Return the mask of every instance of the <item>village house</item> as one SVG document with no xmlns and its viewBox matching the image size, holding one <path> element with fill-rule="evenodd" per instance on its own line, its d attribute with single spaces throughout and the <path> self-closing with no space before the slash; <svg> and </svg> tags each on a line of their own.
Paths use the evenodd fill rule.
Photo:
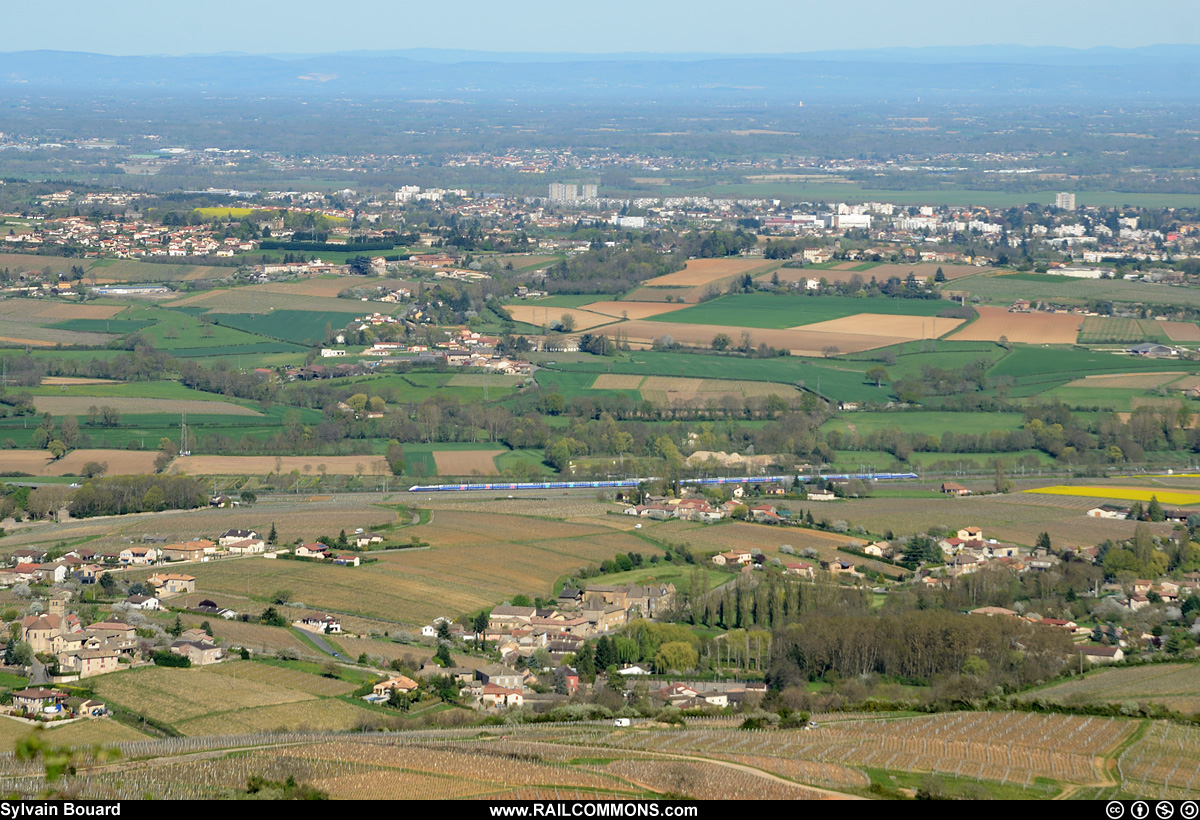
<svg viewBox="0 0 1200 820">
<path fill-rule="evenodd" d="M 263 553 L 266 548 L 265 542 L 260 538 L 255 537 L 233 541 L 225 545 L 226 548 L 230 554 L 254 554 Z"/>
<path fill-rule="evenodd" d="M 139 566 L 152 564 L 157 561 L 159 555 L 158 550 L 152 547 L 129 547 L 120 551 L 119 556 L 119 563 L 123 565 Z"/>
<path fill-rule="evenodd" d="M 174 573 L 158 573 L 147 578 L 147 583 L 154 587 L 159 597 L 195 592 L 195 578 L 189 575 Z"/>
<path fill-rule="evenodd" d="M 314 613 L 293 622 L 292 626 L 311 632 L 329 634 L 339 634 L 342 630 L 339 620 L 333 616 L 320 613 Z"/>
<path fill-rule="evenodd" d="M 1017 617 L 1018 613 L 1013 610 L 1001 607 L 993 606 L 985 606 L 970 611 L 970 614 L 976 615 L 995 616 Z"/>
<path fill-rule="evenodd" d="M 229 547 L 232 543 L 249 539 L 259 539 L 258 533 L 254 531 L 245 529 L 228 529 L 218 537 L 218 546 L 225 548 Z"/>
<path fill-rule="evenodd" d="M 373 545 L 382 544 L 384 540 L 383 536 L 374 533 L 364 532 L 358 532 L 350 539 L 355 547 L 362 549 L 368 548 Z"/>
<path fill-rule="evenodd" d="M 48 553 L 44 550 L 32 549 L 17 549 L 10 555 L 10 565 L 14 567 L 23 564 L 40 564 L 46 561 L 48 557 Z"/>
<path fill-rule="evenodd" d="M 392 690 L 398 690 L 406 695 L 418 689 L 419 685 L 411 679 L 403 675 L 399 675 L 380 682 L 375 684 L 373 688 L 373 694 L 377 696 L 387 697 Z"/>
<path fill-rule="evenodd" d="M 67 694 L 57 690 L 40 688 L 30 688 L 16 691 L 11 694 L 11 702 L 15 711 L 31 714 L 36 713 L 41 713 L 48 707 L 61 707 L 68 698 Z"/>
<path fill-rule="evenodd" d="M 84 678 L 114 671 L 119 668 L 119 652 L 112 649 L 81 649 L 59 653 L 57 657 L 60 668 L 65 674 L 78 674 L 80 678 Z"/>
<path fill-rule="evenodd" d="M 500 709 L 513 708 L 520 708 L 524 702 L 524 693 L 522 689 L 507 688 L 492 684 L 486 684 L 479 688 L 476 702 L 479 707 Z"/>
<path fill-rule="evenodd" d="M 521 607 L 506 605 L 502 605 L 493 608 L 489 617 L 489 631 L 493 629 L 511 629 L 518 626 L 527 626 L 538 611 L 533 607 Z"/>
<path fill-rule="evenodd" d="M 523 684 L 523 674 L 509 667 L 493 663 L 476 670 L 476 679 L 483 684 L 489 684 L 510 689 L 520 689 Z"/>
<path fill-rule="evenodd" d="M 1125 655 L 1120 647 L 1081 645 L 1075 647 L 1075 652 L 1090 664 L 1097 665 L 1117 663 L 1123 660 Z"/>
<path fill-rule="evenodd" d="M 1112 505 L 1105 504 L 1088 510 L 1086 514 L 1090 517 L 1098 518 L 1123 520 L 1127 517 L 1128 509 Z"/>
<path fill-rule="evenodd" d="M 161 552 L 164 560 L 169 561 L 183 561 L 198 562 L 204 559 L 204 547 L 198 542 L 190 542 L 188 543 L 170 544 L 163 547 Z"/>
<path fill-rule="evenodd" d="M 836 559 L 822 562 L 822 568 L 825 569 L 835 576 L 845 574 L 855 577 L 860 577 L 860 573 L 857 570 L 855 563 L 845 559 Z"/>
<path fill-rule="evenodd" d="M 955 496 L 966 496 L 970 494 L 970 492 L 966 487 L 954 482 L 943 482 L 939 491 L 945 494 Z"/>
<path fill-rule="evenodd" d="M 318 543 L 303 544 L 297 547 L 294 554 L 298 557 L 324 559 L 330 555 L 330 548 L 322 543 Z"/>
<path fill-rule="evenodd" d="M 202 666 L 219 662 L 224 656 L 223 649 L 210 642 L 203 642 L 188 640 L 177 640 L 169 647 L 172 653 L 188 658 L 194 666 Z"/>
<path fill-rule="evenodd" d="M 604 633 L 623 625 L 628 621 L 627 609 L 618 604 L 605 605 L 601 600 L 586 601 L 581 615 L 591 624 L 592 633 Z"/>
<path fill-rule="evenodd" d="M 751 563 L 753 556 L 749 550 L 731 550 L 724 553 L 719 553 L 713 556 L 712 561 L 716 566 L 739 565 L 743 565 Z"/>
<path fill-rule="evenodd" d="M 785 574 L 803 577 L 811 580 L 815 578 L 815 568 L 813 564 L 805 562 L 790 562 L 785 564 Z"/>
<path fill-rule="evenodd" d="M 127 597 L 124 601 L 130 609 L 141 610 L 160 610 L 160 600 L 153 596 L 135 595 Z"/>
</svg>

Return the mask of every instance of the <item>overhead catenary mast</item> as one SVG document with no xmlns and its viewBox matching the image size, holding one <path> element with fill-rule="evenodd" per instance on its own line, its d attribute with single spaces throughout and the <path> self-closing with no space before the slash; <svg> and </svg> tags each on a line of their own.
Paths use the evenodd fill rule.
<svg viewBox="0 0 1200 820">
<path fill-rule="evenodd" d="M 181 435 L 179 455 L 182 456 L 190 456 L 190 451 L 188 447 L 188 434 L 186 422 L 186 413 L 182 413 L 181 430 Z"/>
</svg>

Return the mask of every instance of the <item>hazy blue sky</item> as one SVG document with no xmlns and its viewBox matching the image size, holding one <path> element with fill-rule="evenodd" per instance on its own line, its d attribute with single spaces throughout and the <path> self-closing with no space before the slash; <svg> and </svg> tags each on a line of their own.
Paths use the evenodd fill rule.
<svg viewBox="0 0 1200 820">
<path fill-rule="evenodd" d="M 1196 0 L 1014 0 L 987 4 L 970 0 L 851 0 L 847 2 L 774 0 L 734 3 L 723 0 L 614 0 L 598 3 L 544 0 L 428 2 L 393 0 L 211 0 L 187 4 L 149 0 L 63 0 L 54 4 L 6 2 L 1 50 L 54 49 L 127 55 L 136 54 L 327 52 L 358 49 L 451 48 L 497 51 L 614 52 L 628 51 L 762 53 L 898 46 L 1005 44 L 1086 47 L 1200 43 L 1200 14 Z"/>
</svg>

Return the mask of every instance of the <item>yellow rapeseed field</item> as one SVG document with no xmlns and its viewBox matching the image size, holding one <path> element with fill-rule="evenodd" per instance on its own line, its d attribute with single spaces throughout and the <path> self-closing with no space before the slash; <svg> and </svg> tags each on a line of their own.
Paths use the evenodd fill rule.
<svg viewBox="0 0 1200 820">
<path fill-rule="evenodd" d="M 1097 486 L 1069 486 L 1059 485 L 1028 490 L 1024 492 L 1058 495 L 1076 496 L 1149 502 L 1154 496 L 1160 503 L 1178 505 L 1193 505 L 1200 504 L 1200 492 L 1160 490 L 1137 488 Z"/>
</svg>

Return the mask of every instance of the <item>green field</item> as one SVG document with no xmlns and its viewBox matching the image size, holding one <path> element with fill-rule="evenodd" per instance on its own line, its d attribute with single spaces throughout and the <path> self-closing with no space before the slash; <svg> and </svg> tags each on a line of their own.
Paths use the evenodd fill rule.
<svg viewBox="0 0 1200 820">
<path fill-rule="evenodd" d="M 953 305 L 943 300 L 904 299 L 885 297 L 861 298 L 772 293 L 752 293 L 725 296 L 685 309 L 653 317 L 651 321 L 660 322 L 782 329 L 852 316 L 861 313 L 874 313 L 892 315 L 935 316 Z"/>
<path fill-rule="evenodd" d="M 1177 360 L 1144 358 L 1073 348 L 1050 348 L 1039 346 L 1016 345 L 1011 352 L 989 370 L 988 377 L 1011 376 L 1020 383 L 1050 382 L 1075 379 L 1088 375 L 1106 373 L 1172 371 L 1196 371 L 1196 364 Z"/>
<path fill-rule="evenodd" d="M 326 342 L 326 327 L 336 331 L 346 326 L 351 317 L 346 313 L 281 309 L 272 311 L 268 314 L 237 314 L 211 313 L 206 316 L 226 329 L 233 328 L 250 333 L 303 345 L 320 345 Z"/>
<path fill-rule="evenodd" d="M 1179 306 L 1200 307 L 1200 291 L 1176 286 L 1120 280 L 1091 280 L 1049 275 L 1027 274 L 1007 274 L 1003 275 L 975 276 L 942 285 L 943 292 L 967 293 L 979 297 L 986 303 L 1009 304 L 1020 298 L 1031 300 L 1043 299 L 1063 304 L 1081 305 L 1094 300 Z"/>
<path fill-rule="evenodd" d="M 154 324 L 154 319 L 134 319 L 114 317 L 110 319 L 76 319 L 59 322 L 46 326 L 52 328 L 80 332 L 109 333 L 123 335 L 141 330 Z"/>
<path fill-rule="evenodd" d="M 864 401 L 877 401 L 890 395 L 886 388 L 878 388 L 863 375 L 872 364 L 865 362 L 838 362 L 829 365 L 823 360 L 789 357 L 753 359 L 667 352 L 638 351 L 617 358 L 589 357 L 584 360 L 563 360 L 550 372 L 549 379 L 559 378 L 560 373 L 591 374 L 591 381 L 574 375 L 576 395 L 582 393 L 596 376 L 602 373 L 678 376 L 697 378 L 776 382 L 795 386 L 802 382 L 806 389 L 815 391 L 819 388 L 822 395 L 835 400 Z M 547 371 L 539 370 L 537 377 L 540 383 Z M 603 391 L 586 391 L 585 395 L 598 395 Z"/>
<path fill-rule="evenodd" d="M 224 396 L 188 388 L 178 381 L 159 381 L 101 384 L 67 385 L 44 385 L 26 389 L 34 395 L 58 396 L 92 396 L 101 399 L 111 397 L 191 400 L 225 402 L 230 400 Z"/>
<path fill-rule="evenodd" d="M 823 433 L 831 431 L 856 432 L 860 437 L 879 430 L 894 429 L 906 432 L 916 432 L 940 435 L 946 431 L 976 435 L 999 430 L 1008 431 L 1019 429 L 1023 422 L 1023 414 L 1000 412 L 963 412 L 905 411 L 901 412 L 860 412 L 848 413 L 827 422 L 820 428 Z"/>
</svg>

